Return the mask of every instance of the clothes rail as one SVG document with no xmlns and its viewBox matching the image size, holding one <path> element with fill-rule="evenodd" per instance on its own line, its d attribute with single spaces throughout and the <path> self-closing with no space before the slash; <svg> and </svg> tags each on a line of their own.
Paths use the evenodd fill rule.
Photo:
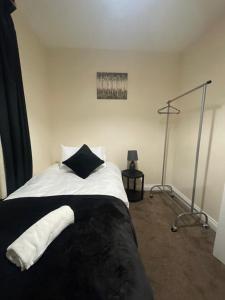
<svg viewBox="0 0 225 300">
<path fill-rule="evenodd" d="M 204 216 L 205 222 L 201 225 L 205 228 L 208 228 L 208 218 L 207 214 L 201 211 L 197 211 L 195 208 L 196 188 L 199 161 L 201 141 L 202 132 L 204 117 L 206 97 L 207 90 L 207 86 L 213 82 L 210 80 L 178 96 L 172 99 L 167 101 L 167 105 L 157 111 L 160 114 L 167 114 L 165 133 L 164 147 L 163 160 L 162 173 L 161 184 L 153 186 L 150 190 L 150 197 L 153 198 L 153 191 L 157 189 L 157 190 L 161 192 L 166 193 L 171 197 L 175 197 L 174 196 L 173 186 L 165 184 L 166 172 L 168 151 L 169 131 L 169 122 L 171 114 L 180 114 L 180 110 L 172 106 L 171 103 L 176 101 L 200 89 L 202 89 L 201 107 L 200 114 L 199 128 L 198 131 L 197 145 L 195 157 L 195 163 L 193 181 L 191 202 L 190 211 L 179 214 L 176 218 L 174 223 L 171 228 L 172 232 L 176 232 L 179 227 L 179 220 L 185 216 L 189 215 L 190 216 Z"/>
</svg>

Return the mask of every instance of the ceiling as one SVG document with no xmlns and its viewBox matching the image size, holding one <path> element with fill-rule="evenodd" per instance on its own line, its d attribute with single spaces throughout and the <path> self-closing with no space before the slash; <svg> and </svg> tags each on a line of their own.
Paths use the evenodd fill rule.
<svg viewBox="0 0 225 300">
<path fill-rule="evenodd" d="M 158 51 L 168 51 L 177 52 L 182 50 L 192 43 L 218 19 L 224 15 L 225 9 L 225 0 L 37 0 L 17 0 L 17 4 L 18 8 L 26 18 L 31 27 L 37 34 L 46 46 L 51 47 L 89 48 L 104 49 Z"/>
</svg>

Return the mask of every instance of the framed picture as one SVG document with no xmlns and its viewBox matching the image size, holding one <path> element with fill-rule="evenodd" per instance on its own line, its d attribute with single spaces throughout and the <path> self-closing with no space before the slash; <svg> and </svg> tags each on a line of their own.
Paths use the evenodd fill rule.
<svg viewBox="0 0 225 300">
<path fill-rule="evenodd" d="M 97 99 L 122 100 L 127 100 L 127 96 L 128 94 L 127 90 L 128 80 L 128 73 L 113 73 L 101 72 L 97 72 Z"/>
</svg>

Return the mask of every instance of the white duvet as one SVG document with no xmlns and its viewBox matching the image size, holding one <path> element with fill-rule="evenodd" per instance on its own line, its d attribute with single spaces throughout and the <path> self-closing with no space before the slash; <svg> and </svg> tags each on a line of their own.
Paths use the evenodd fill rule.
<svg viewBox="0 0 225 300">
<path fill-rule="evenodd" d="M 35 176 L 30 180 L 23 186 L 13 193 L 8 196 L 6 200 L 15 198 L 26 197 L 39 197 L 43 196 L 66 195 L 104 195 L 113 196 L 120 199 L 129 207 L 129 204 L 126 193 L 123 186 L 120 169 L 114 164 L 110 162 L 106 162 L 105 167 L 100 167 L 93 172 L 88 178 L 84 179 L 80 178 L 65 166 L 58 167 L 60 166 L 57 164 L 55 164 L 50 167 L 40 175 Z"/>
</svg>

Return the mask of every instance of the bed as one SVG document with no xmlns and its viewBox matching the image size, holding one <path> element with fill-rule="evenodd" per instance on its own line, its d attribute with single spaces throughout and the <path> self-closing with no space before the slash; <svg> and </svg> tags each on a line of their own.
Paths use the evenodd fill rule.
<svg viewBox="0 0 225 300">
<path fill-rule="evenodd" d="M 23 186 L 15 192 L 10 195 L 6 200 L 15 198 L 24 197 L 37 197 L 44 196 L 67 195 L 91 195 L 95 194 L 100 195 L 110 195 L 122 200 L 129 207 L 129 203 L 122 182 L 121 177 L 121 173 L 118 167 L 114 164 L 110 162 L 106 162 L 103 167 L 100 167 L 95 171 L 87 178 L 85 180 L 76 175 L 67 167 L 57 163 L 53 165 L 41 174 L 37 176 L 35 176 Z"/>
<path fill-rule="evenodd" d="M 8 300 L 22 299 L 55 300 L 85 299 L 92 300 L 108 299 L 135 300 L 153 300 L 153 294 L 138 253 L 135 232 L 129 214 L 127 197 L 123 187 L 120 170 L 114 164 L 107 162 L 104 166 L 99 168 L 85 180 L 78 177 L 66 167 L 55 164 L 39 175 L 34 177 L 22 187 L 12 194 L 4 201 L 0 202 L 0 236 L 1 240 L 0 247 L 0 281 L 1 299 Z M 5 253 L 7 246 L 29 227 L 43 216 L 62 205 L 69 205 L 75 213 L 75 224 L 68 227 L 58 236 L 48 248 L 38 262 L 27 271 L 22 272 L 6 259 Z"/>
</svg>

